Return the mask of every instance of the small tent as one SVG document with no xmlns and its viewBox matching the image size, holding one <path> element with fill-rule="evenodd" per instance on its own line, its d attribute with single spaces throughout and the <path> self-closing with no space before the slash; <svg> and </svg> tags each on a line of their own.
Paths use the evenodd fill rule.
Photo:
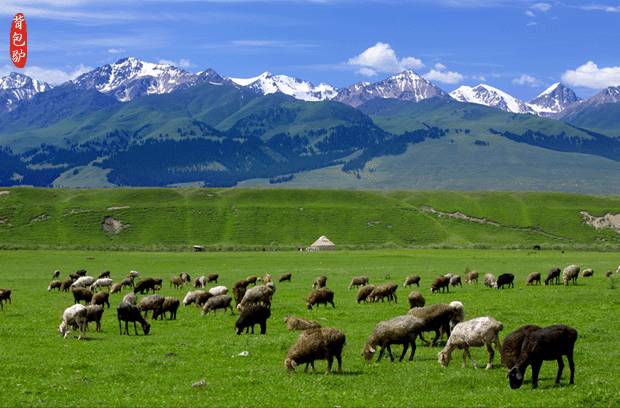
<svg viewBox="0 0 620 408">
<path fill-rule="evenodd" d="M 307 248 L 307 251 L 316 251 L 331 250 L 335 250 L 336 248 L 335 244 L 325 236 L 322 236 L 316 240 L 312 245 Z"/>
</svg>

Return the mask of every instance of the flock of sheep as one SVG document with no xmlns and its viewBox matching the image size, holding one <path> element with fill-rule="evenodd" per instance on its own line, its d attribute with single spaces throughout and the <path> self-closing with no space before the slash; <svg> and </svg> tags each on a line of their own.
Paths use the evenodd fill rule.
<svg viewBox="0 0 620 408">
<path fill-rule="evenodd" d="M 425 299 L 419 291 L 412 291 L 407 298 L 411 309 L 406 314 L 378 323 L 364 345 L 361 355 L 370 362 L 378 351 L 377 361 L 381 360 L 386 352 L 393 362 L 392 345 L 403 345 L 399 361 L 403 360 L 410 348 L 409 361 L 413 360 L 416 349 L 416 340 L 435 346 L 443 335 L 448 336 L 445 346 L 438 354 L 438 362 L 443 368 L 449 365 L 453 351 L 463 349 L 463 365 L 470 359 L 473 366 L 478 367 L 468 349 L 472 347 L 486 347 L 490 358 L 485 368 L 492 368 L 495 351 L 500 351 L 502 363 L 508 370 L 509 385 L 513 388 L 520 388 L 527 367 L 532 366 L 532 388 L 537 387 L 539 371 L 543 361 L 554 360 L 559 364 L 555 383 L 559 383 L 564 365 L 562 356 L 567 356 L 570 372 L 570 384 L 574 382 L 573 348 L 577 338 L 577 330 L 564 325 L 555 325 L 543 328 L 535 325 L 524 326 L 509 334 L 501 345 L 499 334 L 504 325 L 489 315 L 466 320 L 464 306 L 460 301 L 425 306 Z M 145 336 L 149 334 L 152 325 L 147 321 L 147 312 L 152 311 L 152 321 L 161 318 L 175 319 L 180 302 L 185 306 L 194 305 L 202 309 L 202 316 L 220 310 L 234 314 L 233 296 L 239 316 L 235 324 L 235 333 L 254 332 L 254 326 L 259 325 L 261 334 L 266 334 L 267 322 L 271 315 L 271 302 L 277 288 L 270 273 L 262 277 L 252 276 L 234 283 L 231 297 L 226 286 L 218 285 L 206 290 L 207 284 L 218 282 L 218 274 L 197 277 L 193 282 L 194 290 L 189 290 L 181 302 L 178 298 L 155 294 L 162 286 L 164 280 L 150 277 L 139 279 L 139 272 L 132 271 L 118 283 L 114 283 L 108 270 L 95 278 L 87 275 L 87 271 L 80 270 L 60 281 L 60 271 L 55 271 L 47 291 L 57 290 L 72 293 L 75 304 L 65 309 L 58 330 L 66 339 L 71 329 L 78 330 L 80 340 L 92 321 L 100 332 L 104 306 L 110 308 L 109 295 L 121 292 L 124 287 L 130 289 L 117 306 L 119 333 L 129 335 L 129 323 L 133 323 L 135 335 L 139 323 Z M 288 315 L 284 320 L 289 330 L 300 330 L 301 334 L 288 351 L 284 364 L 289 373 L 302 363 L 313 369 L 315 360 L 327 360 L 327 373 L 331 373 L 334 357 L 338 364 L 338 371 L 342 372 L 342 353 L 345 343 L 345 334 L 338 329 L 321 327 L 318 322 Z M 356 302 L 397 302 L 397 284 L 391 283 L 372 285 L 366 276 L 352 277 L 348 289 L 357 288 Z M 327 288 L 327 277 L 321 275 L 315 279 L 306 303 L 308 310 L 321 305 L 335 307 L 334 292 Z M 569 265 L 562 271 L 558 268 L 550 269 L 544 284 L 559 284 L 560 274 L 564 284 L 575 283 L 578 276 L 586 277 L 594 275 L 591 269 L 582 270 L 576 265 Z M 449 274 L 435 278 L 431 285 L 431 292 L 448 291 L 450 286 L 462 285 L 460 275 Z M 497 277 L 485 273 L 484 284 L 493 288 L 514 287 L 514 274 L 504 274 Z M 186 272 L 170 278 L 170 287 L 181 288 L 193 280 Z M 11 300 L 11 289 L 0 289 L 0 307 Z M 527 276 L 526 284 L 541 284 L 541 273 L 532 273 Z M 408 276 L 403 286 L 420 285 L 420 276 Z M 470 284 L 478 282 L 478 272 L 466 272 L 465 281 Z M 424 337 L 425 332 L 434 332 L 434 339 L 429 343 Z M 291 281 L 289 273 L 281 276 L 279 282 Z M 138 300 L 137 294 L 146 295 Z"/>
</svg>

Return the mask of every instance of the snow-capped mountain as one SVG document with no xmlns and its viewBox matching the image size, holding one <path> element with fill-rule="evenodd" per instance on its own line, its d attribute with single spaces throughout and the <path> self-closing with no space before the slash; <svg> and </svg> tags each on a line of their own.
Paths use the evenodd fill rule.
<svg viewBox="0 0 620 408">
<path fill-rule="evenodd" d="M 540 116 L 550 116 L 558 114 L 565 110 L 569 106 L 581 100 L 572 89 L 569 88 L 558 82 L 552 85 L 527 104 L 533 111 Z"/>
<path fill-rule="evenodd" d="M 169 93 L 183 87 L 191 86 L 197 83 L 197 76 L 171 65 L 150 63 L 131 57 L 120 60 L 113 64 L 108 64 L 80 76 L 73 81 L 77 86 L 89 89 L 95 89 L 102 93 L 111 94 L 118 100 L 122 102 L 127 102 L 138 96 Z"/>
<path fill-rule="evenodd" d="M 391 98 L 418 102 L 422 100 L 438 96 L 445 95 L 445 92 L 428 80 L 411 70 L 407 70 L 375 83 L 361 82 L 339 91 L 336 100 L 350 105 L 356 107 L 374 98 Z"/>
<path fill-rule="evenodd" d="M 13 72 L 8 75 L 0 79 L 0 108 L 8 111 L 12 111 L 18 106 L 20 102 L 28 100 L 37 94 L 52 89 L 51 85 L 44 82 L 33 79 L 20 73 Z"/>
<path fill-rule="evenodd" d="M 330 85 L 323 83 L 316 85 L 300 79 L 283 75 L 274 75 L 268 72 L 265 72 L 258 76 L 250 78 L 228 78 L 233 82 L 241 86 L 247 87 L 261 94 L 265 95 L 280 92 L 298 99 L 306 101 L 312 101 L 331 100 L 336 96 L 337 92 L 335 88 Z"/>
<path fill-rule="evenodd" d="M 598 105 L 610 103 L 620 103 L 620 85 L 615 87 L 609 87 L 601 91 L 586 101 L 587 105 Z"/>
<path fill-rule="evenodd" d="M 536 113 L 526 103 L 516 98 L 501 90 L 485 84 L 480 84 L 474 87 L 466 86 L 462 86 L 451 92 L 450 95 L 453 99 L 463 102 L 473 103 L 496 108 L 505 111 L 515 113 Z"/>
</svg>

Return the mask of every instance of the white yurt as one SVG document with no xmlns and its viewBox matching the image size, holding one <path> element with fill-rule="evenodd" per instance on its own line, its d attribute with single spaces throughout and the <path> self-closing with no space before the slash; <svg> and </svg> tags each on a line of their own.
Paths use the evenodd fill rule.
<svg viewBox="0 0 620 408">
<path fill-rule="evenodd" d="M 336 248 L 335 244 L 328 238 L 325 236 L 321 236 L 310 246 L 305 250 L 310 251 L 316 251 L 331 250 L 335 250 Z"/>
</svg>

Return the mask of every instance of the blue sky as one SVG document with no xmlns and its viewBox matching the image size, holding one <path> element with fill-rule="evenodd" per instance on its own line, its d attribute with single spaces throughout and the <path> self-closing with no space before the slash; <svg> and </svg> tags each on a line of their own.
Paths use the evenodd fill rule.
<svg viewBox="0 0 620 408">
<path fill-rule="evenodd" d="M 26 72 L 40 79 L 58 83 L 88 69 L 112 62 L 128 55 L 155 62 L 166 60 L 194 72 L 210 67 L 226 76 L 241 77 L 255 76 L 264 71 L 292 75 L 315 82 L 327 82 L 339 87 L 362 81 L 376 81 L 404 68 L 411 68 L 435 81 L 442 88 L 449 91 L 463 84 L 472 85 L 485 82 L 527 100 L 552 83 L 563 79 L 582 96 L 588 96 L 607 86 L 620 85 L 620 0 L 595 2 L 570 0 L 559 1 L 497 0 L 207 0 L 200 1 L 168 0 L 119 1 L 114 0 L 1 0 L 0 17 L 6 20 L 7 32 L 12 14 L 23 11 L 28 21 L 30 53 Z M 3 73 L 10 69 L 8 42 L 0 56 L 0 69 Z"/>
</svg>

